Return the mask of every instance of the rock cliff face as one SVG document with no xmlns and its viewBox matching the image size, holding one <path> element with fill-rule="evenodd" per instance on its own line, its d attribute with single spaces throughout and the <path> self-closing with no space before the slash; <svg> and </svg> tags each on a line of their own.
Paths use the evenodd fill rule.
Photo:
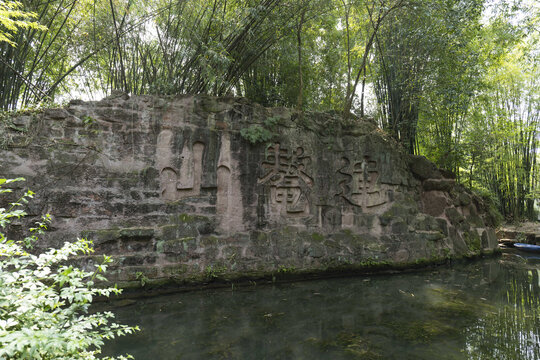
<svg viewBox="0 0 540 360">
<path fill-rule="evenodd" d="M 34 215 L 49 212 L 53 215 L 52 229 L 38 246 L 46 248 L 83 235 L 95 241 L 96 253 L 114 255 L 111 280 L 125 283 L 200 282 L 219 278 L 226 279 L 281 275 L 285 273 L 315 273 L 339 269 L 350 270 L 374 267 L 404 267 L 492 251 L 497 245 L 489 213 L 480 199 L 463 189 L 423 157 L 409 156 L 372 123 L 355 121 L 346 127 L 329 114 L 307 114 L 301 116 L 285 108 L 264 108 L 240 98 L 216 98 L 201 96 L 186 96 L 173 98 L 129 97 L 123 95 L 96 102 L 73 101 L 64 109 L 49 109 L 39 114 L 15 116 L 3 123 L 0 174 L 7 177 L 25 176 L 28 180 L 25 185 L 39 194 L 29 211 Z M 268 140 L 253 144 L 249 140 Z"/>
</svg>

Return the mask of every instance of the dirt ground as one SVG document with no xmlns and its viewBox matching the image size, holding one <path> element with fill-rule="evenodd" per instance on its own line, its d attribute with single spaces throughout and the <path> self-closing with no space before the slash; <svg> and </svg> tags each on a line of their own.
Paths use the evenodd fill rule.
<svg viewBox="0 0 540 360">
<path fill-rule="evenodd" d="M 536 221 L 538 222 L 527 222 L 515 224 L 504 224 L 497 229 L 497 231 L 512 231 L 525 233 L 529 233 L 540 234 L 540 222 Z"/>
</svg>

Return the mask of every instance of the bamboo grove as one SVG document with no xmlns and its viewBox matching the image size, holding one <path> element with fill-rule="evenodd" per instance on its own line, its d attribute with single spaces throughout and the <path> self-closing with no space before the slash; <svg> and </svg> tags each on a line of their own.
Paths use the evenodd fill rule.
<svg viewBox="0 0 540 360">
<path fill-rule="evenodd" d="M 358 117 L 371 117 L 410 152 L 427 156 L 441 167 L 454 172 L 461 183 L 493 199 L 504 216 L 510 219 L 535 218 L 534 205 L 540 191 L 538 163 L 540 107 L 540 5 L 533 1 L 487 0 L 26 0 L 19 2 L 0 0 L 0 108 L 5 111 L 76 97 L 100 98 L 117 89 L 131 94 L 199 94 L 243 96 L 267 106 L 289 106 L 301 111 L 335 111 L 348 122 Z"/>
</svg>

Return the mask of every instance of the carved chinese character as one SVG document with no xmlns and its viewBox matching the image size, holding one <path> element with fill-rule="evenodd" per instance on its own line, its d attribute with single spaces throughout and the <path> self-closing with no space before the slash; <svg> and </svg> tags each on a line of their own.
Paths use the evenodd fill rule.
<svg viewBox="0 0 540 360">
<path fill-rule="evenodd" d="M 309 215 L 310 211 L 308 198 L 306 194 L 313 185 L 313 180 L 307 171 L 311 160 L 309 156 L 305 155 L 303 148 L 299 147 L 293 152 L 289 153 L 288 149 L 281 148 L 279 143 L 268 147 L 265 160 L 261 165 L 264 172 L 263 176 L 258 179 L 258 183 L 268 186 L 270 190 L 269 194 L 271 211 L 279 214 L 291 216 L 302 216 Z"/>
<path fill-rule="evenodd" d="M 199 195 L 201 187 L 202 167 L 204 148 L 204 144 L 196 141 L 191 147 L 186 143 L 183 148 L 181 156 L 182 161 L 180 171 L 176 171 L 173 167 L 167 166 L 162 169 L 160 178 L 162 197 L 167 200 L 176 200 L 188 197 Z"/>
<path fill-rule="evenodd" d="M 338 195 L 340 195 L 353 205 L 361 207 L 365 209 L 371 208 L 382 205 L 386 202 L 386 197 L 380 188 L 378 183 L 379 173 L 376 161 L 370 160 L 369 156 L 365 156 L 362 160 L 351 162 L 347 157 L 343 157 L 341 166 L 337 172 L 346 178 L 339 182 L 340 191 Z"/>
</svg>

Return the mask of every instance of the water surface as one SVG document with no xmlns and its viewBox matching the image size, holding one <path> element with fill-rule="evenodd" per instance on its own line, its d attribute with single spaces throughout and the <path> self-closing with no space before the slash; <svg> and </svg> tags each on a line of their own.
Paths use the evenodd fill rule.
<svg viewBox="0 0 540 360">
<path fill-rule="evenodd" d="M 198 291 L 138 300 L 135 304 L 115 309 L 119 322 L 141 326 L 142 331 L 135 335 L 121 338 L 109 343 L 105 350 L 108 355 L 129 353 L 141 359 L 540 359 L 540 260 L 524 253 L 506 253 L 501 257 L 414 273 L 333 279 L 248 287 Z"/>
</svg>

